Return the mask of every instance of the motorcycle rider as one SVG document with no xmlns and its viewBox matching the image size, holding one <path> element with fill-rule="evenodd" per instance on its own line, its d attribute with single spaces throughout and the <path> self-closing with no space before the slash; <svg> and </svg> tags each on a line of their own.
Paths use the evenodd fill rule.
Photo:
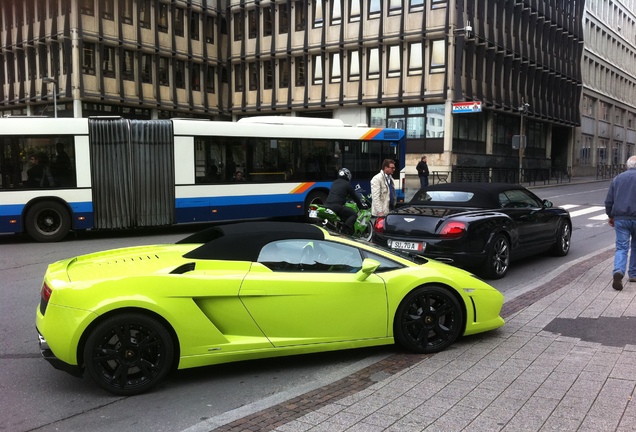
<svg viewBox="0 0 636 432">
<path fill-rule="evenodd" d="M 333 182 L 329 193 L 324 204 L 325 207 L 330 209 L 340 217 L 349 234 L 353 233 L 354 229 L 354 225 L 357 215 L 355 211 L 345 205 L 348 199 L 352 199 L 361 209 L 367 208 L 366 204 L 362 203 L 351 183 L 352 176 L 350 171 L 346 168 L 341 168 L 338 172 L 338 178 Z"/>
</svg>

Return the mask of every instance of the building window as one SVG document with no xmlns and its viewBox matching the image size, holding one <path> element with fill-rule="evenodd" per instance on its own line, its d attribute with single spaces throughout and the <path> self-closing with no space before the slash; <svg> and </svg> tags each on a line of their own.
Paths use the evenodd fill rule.
<svg viewBox="0 0 636 432">
<path fill-rule="evenodd" d="M 341 56 L 339 52 L 330 54 L 330 72 L 331 70 L 330 79 L 330 83 L 341 83 L 342 74 L 341 61 Z"/>
<path fill-rule="evenodd" d="M 289 75 L 290 77 L 289 64 L 287 58 L 281 58 L 279 61 L 279 87 L 284 88 L 289 86 Z"/>
<path fill-rule="evenodd" d="M 289 15 L 287 7 L 287 4 L 281 4 L 279 7 L 279 34 L 283 34 L 288 33 L 289 29 Z"/>
<path fill-rule="evenodd" d="M 163 3 L 159 5 L 159 20 L 158 25 L 157 27 L 159 31 L 166 33 L 168 32 L 168 5 Z"/>
<path fill-rule="evenodd" d="M 255 62 L 250 62 L 248 65 L 248 80 L 249 90 L 253 91 L 258 89 L 258 85 L 257 66 Z"/>
<path fill-rule="evenodd" d="M 185 62 L 181 60 L 177 60 L 175 63 L 175 72 L 174 70 L 175 75 L 174 77 L 175 87 L 178 88 L 184 89 L 185 87 Z"/>
<path fill-rule="evenodd" d="M 190 32 L 190 39 L 198 41 L 200 38 L 200 17 L 199 13 L 191 12 L 190 20 L 190 24 L 189 28 Z"/>
<path fill-rule="evenodd" d="M 122 19 L 122 22 L 128 24 L 132 24 L 133 18 L 133 0 L 119 0 L 119 13 Z"/>
<path fill-rule="evenodd" d="M 48 77 L 48 62 L 47 51 L 46 47 L 45 40 L 41 40 L 41 43 L 38 48 L 39 72 L 39 77 Z M 0 18 L 1 20 L 1 15 Z"/>
<path fill-rule="evenodd" d="M 332 0 L 331 5 L 331 10 L 330 21 L 331 25 L 338 25 L 342 23 L 342 15 L 343 13 L 342 4 L 341 0 Z"/>
<path fill-rule="evenodd" d="M 443 39 L 431 41 L 430 69 L 430 73 L 439 73 L 445 71 L 445 43 Z"/>
<path fill-rule="evenodd" d="M 306 3 L 297 1 L 294 5 L 295 15 L 295 31 L 304 31 L 306 28 L 306 14 L 305 16 Z"/>
<path fill-rule="evenodd" d="M 184 9 L 178 8 L 175 9 L 174 20 L 173 24 L 174 34 L 177 36 L 183 36 L 184 34 Z"/>
<path fill-rule="evenodd" d="M 141 0 L 138 5 L 139 9 L 139 22 L 141 27 L 146 28 L 151 28 L 151 13 L 150 0 Z"/>
<path fill-rule="evenodd" d="M 131 50 L 123 50 L 122 71 L 122 79 L 127 80 L 134 80 L 134 52 Z"/>
<path fill-rule="evenodd" d="M 256 9 L 252 9 L 248 11 L 248 36 L 251 40 L 252 39 L 256 38 L 257 34 L 257 22 L 258 14 Z"/>
<path fill-rule="evenodd" d="M 388 60 L 387 77 L 397 77 L 401 76 L 401 51 L 400 46 L 389 46 L 388 49 Z"/>
<path fill-rule="evenodd" d="M 234 41 L 241 41 L 243 38 L 244 21 L 242 13 L 235 13 L 233 22 L 234 24 L 233 29 L 234 27 Z"/>
<path fill-rule="evenodd" d="M 380 73 L 380 54 L 378 48 L 369 48 L 367 54 L 367 79 L 379 79 Z"/>
<path fill-rule="evenodd" d="M 206 36 L 206 42 L 209 43 L 214 43 L 214 32 L 215 28 L 214 23 L 214 18 L 210 16 L 209 16 L 207 17 L 206 18 L 206 30 L 205 28 Z"/>
<path fill-rule="evenodd" d="M 142 72 L 141 76 L 142 80 L 142 83 L 152 83 L 152 55 L 143 53 L 142 56 Z"/>
<path fill-rule="evenodd" d="M 243 66 L 242 64 L 239 64 L 235 65 L 235 91 L 243 91 L 244 85 L 244 75 Z"/>
<path fill-rule="evenodd" d="M 370 19 L 379 18 L 381 14 L 382 10 L 382 0 L 370 0 L 369 2 L 368 17 Z"/>
<path fill-rule="evenodd" d="M 114 0 L 101 0 L 101 12 L 102 18 L 109 20 L 113 20 L 114 18 Z"/>
<path fill-rule="evenodd" d="M 195 91 L 199 91 L 200 89 L 200 77 L 201 73 L 200 68 L 201 70 L 200 64 L 196 63 L 197 64 L 192 64 L 190 68 L 191 78 L 190 80 L 191 84 L 191 90 Z"/>
<path fill-rule="evenodd" d="M 313 84 L 317 85 L 323 83 L 323 59 L 322 55 L 313 55 Z"/>
<path fill-rule="evenodd" d="M 214 67 L 210 66 L 208 66 L 206 72 L 206 91 L 209 93 L 213 93 L 215 92 L 215 88 L 216 72 Z"/>
<path fill-rule="evenodd" d="M 84 43 L 83 47 L 82 68 L 82 72 L 91 75 L 95 75 L 95 47 L 93 43 Z"/>
<path fill-rule="evenodd" d="M 159 57 L 159 62 L 158 81 L 160 85 L 167 86 L 169 85 L 169 62 L 168 58 L 164 57 Z"/>
<path fill-rule="evenodd" d="M 324 0 L 315 0 L 314 3 L 313 11 L 314 13 L 313 28 L 319 28 L 323 26 L 324 21 L 324 17 L 323 13 L 324 9 Z"/>
<path fill-rule="evenodd" d="M 348 51 L 348 81 L 359 81 L 360 79 L 361 67 L 359 51 L 358 50 Z"/>
<path fill-rule="evenodd" d="M 59 13 L 58 4 L 58 0 L 50 0 L 49 3 L 49 18 L 57 17 Z M 0 31 L 4 29 L 0 29 L 0 30 Z"/>
<path fill-rule="evenodd" d="M 360 21 L 361 13 L 361 0 L 350 0 L 349 9 L 349 22 L 356 22 Z"/>
<path fill-rule="evenodd" d="M 268 59 L 270 60 L 266 60 L 263 62 L 264 76 L 264 89 L 273 89 L 274 59 Z"/>
<path fill-rule="evenodd" d="M 295 57 L 295 87 L 305 87 L 306 83 L 305 64 L 304 57 Z"/>
<path fill-rule="evenodd" d="M 408 75 L 421 75 L 423 66 L 423 56 L 422 45 L 421 41 L 416 43 L 411 43 L 409 46 L 409 54 Z"/>
<path fill-rule="evenodd" d="M 402 0 L 389 0 L 389 9 L 388 14 L 391 15 L 398 15 L 402 13 Z"/>
<path fill-rule="evenodd" d="M 263 35 L 266 36 L 271 36 L 273 32 L 273 24 L 272 7 L 274 6 L 267 6 L 263 8 Z"/>
<path fill-rule="evenodd" d="M 447 5 L 447 0 L 431 0 L 431 8 L 433 9 L 446 7 Z"/>
<path fill-rule="evenodd" d="M 424 0 L 410 0 L 409 3 L 409 11 L 411 12 L 422 11 L 423 9 L 424 4 Z"/>
<path fill-rule="evenodd" d="M 80 13 L 85 15 L 94 16 L 94 1 L 92 0 L 80 0 Z"/>
</svg>

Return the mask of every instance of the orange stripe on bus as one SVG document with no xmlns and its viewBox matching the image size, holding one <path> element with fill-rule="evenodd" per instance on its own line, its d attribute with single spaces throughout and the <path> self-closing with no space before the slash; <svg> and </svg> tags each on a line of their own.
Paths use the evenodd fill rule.
<svg viewBox="0 0 636 432">
<path fill-rule="evenodd" d="M 316 183 L 314 182 L 306 182 L 301 184 L 290 192 L 293 194 L 299 194 L 303 193 L 313 186 Z"/>
<path fill-rule="evenodd" d="M 379 134 L 382 130 L 382 128 L 374 128 L 372 129 L 361 137 L 361 140 L 370 140 L 372 139 Z"/>
</svg>

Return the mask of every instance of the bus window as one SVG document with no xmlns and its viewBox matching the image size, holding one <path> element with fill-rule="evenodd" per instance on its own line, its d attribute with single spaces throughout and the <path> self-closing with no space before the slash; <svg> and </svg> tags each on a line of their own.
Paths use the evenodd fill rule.
<svg viewBox="0 0 636 432">
<path fill-rule="evenodd" d="M 72 137 L 64 136 L 40 136 L 36 137 L 22 136 L 0 137 L 0 189 L 37 188 L 53 188 L 76 187 L 75 166 L 75 157 Z"/>
</svg>

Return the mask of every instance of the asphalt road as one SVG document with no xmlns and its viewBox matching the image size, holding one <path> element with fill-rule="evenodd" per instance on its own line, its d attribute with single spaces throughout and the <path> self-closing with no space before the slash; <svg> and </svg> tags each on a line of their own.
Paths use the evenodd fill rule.
<svg viewBox="0 0 636 432">
<path fill-rule="evenodd" d="M 49 263 L 65 257 L 111 248 L 176 241 L 197 230 L 198 226 L 124 232 L 84 233 L 72 240 L 54 244 L 37 244 L 24 236 L 0 235 L 0 389 L 0 431 L 139 431 L 174 431 L 196 428 L 199 422 L 232 410 L 243 409 L 247 412 L 334 380 L 397 351 L 392 347 L 386 347 L 238 363 L 177 372 L 149 394 L 133 397 L 115 397 L 102 391 L 87 378 L 78 379 L 56 370 L 40 358 L 34 326 L 35 309 L 39 300 L 39 290 L 43 274 Z M 571 253 L 563 258 L 543 256 L 514 263 L 505 279 L 491 283 L 503 292 L 516 288 L 569 263 L 613 244 L 613 231 L 602 219 L 590 219 L 604 212 L 592 211 L 602 205 L 609 182 L 580 185 L 565 185 L 533 190 L 542 198 L 550 199 L 556 205 L 576 206 L 569 211 L 575 212 Z"/>
</svg>

